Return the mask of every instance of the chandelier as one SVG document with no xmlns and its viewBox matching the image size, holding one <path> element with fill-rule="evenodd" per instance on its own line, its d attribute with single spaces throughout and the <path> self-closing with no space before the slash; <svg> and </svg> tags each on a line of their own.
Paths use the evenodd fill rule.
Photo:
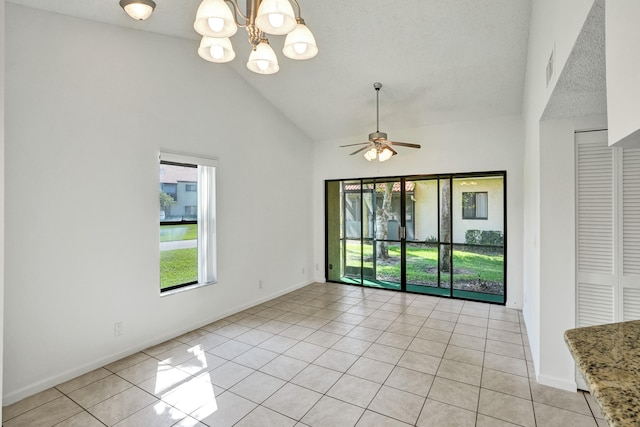
<svg viewBox="0 0 640 427">
<path fill-rule="evenodd" d="M 279 69 L 278 60 L 265 34 L 276 35 L 287 35 L 284 43 L 283 54 L 290 59 L 301 60 L 313 58 L 318 51 L 314 37 L 300 15 L 298 0 L 246 0 L 246 14 L 242 13 L 237 0 L 203 0 L 197 11 L 194 27 L 195 31 L 203 36 L 198 49 L 199 56 L 208 61 L 216 63 L 224 63 L 232 61 L 236 56 L 229 38 L 237 32 L 238 27 L 245 27 L 252 49 L 247 64 L 248 69 L 259 74 L 275 74 Z M 297 7 L 296 16 L 290 1 Z"/>
</svg>

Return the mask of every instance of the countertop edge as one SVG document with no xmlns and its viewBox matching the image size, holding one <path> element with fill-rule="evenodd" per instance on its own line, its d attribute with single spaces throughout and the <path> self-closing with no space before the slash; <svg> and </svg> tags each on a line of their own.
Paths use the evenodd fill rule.
<svg viewBox="0 0 640 427">
<path fill-rule="evenodd" d="M 600 408 L 609 426 L 614 427 L 640 427 L 640 321 L 628 321 L 573 329 L 565 331 L 564 339 L 579 371 L 587 382 L 589 390 Z"/>
</svg>

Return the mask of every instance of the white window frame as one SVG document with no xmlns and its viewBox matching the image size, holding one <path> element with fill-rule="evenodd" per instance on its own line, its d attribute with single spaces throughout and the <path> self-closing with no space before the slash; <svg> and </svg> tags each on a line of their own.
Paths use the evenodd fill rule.
<svg viewBox="0 0 640 427">
<path fill-rule="evenodd" d="M 198 277 L 198 283 L 165 291 L 159 290 L 162 296 L 217 283 L 216 203 L 216 173 L 219 160 L 167 152 L 159 152 L 159 165 L 161 161 L 191 165 L 197 165 L 198 173 L 197 195 L 198 201 L 197 217 Z"/>
</svg>

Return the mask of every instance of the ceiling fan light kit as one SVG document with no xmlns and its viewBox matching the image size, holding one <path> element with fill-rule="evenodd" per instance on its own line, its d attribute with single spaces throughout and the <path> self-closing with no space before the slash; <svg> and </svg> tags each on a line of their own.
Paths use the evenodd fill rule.
<svg viewBox="0 0 640 427">
<path fill-rule="evenodd" d="M 382 87 L 382 83 L 377 82 L 373 84 L 373 86 L 376 92 L 376 132 L 370 133 L 369 136 L 369 141 L 361 143 L 343 145 L 339 147 L 346 147 L 360 145 L 366 145 L 350 154 L 350 155 L 354 155 L 363 151 L 367 150 L 364 154 L 364 158 L 369 161 L 371 161 L 377 158 L 382 163 L 398 153 L 390 146 L 394 145 L 420 149 L 422 147 L 418 144 L 401 142 L 388 141 L 387 137 L 387 133 L 379 131 L 379 92 Z"/>
</svg>

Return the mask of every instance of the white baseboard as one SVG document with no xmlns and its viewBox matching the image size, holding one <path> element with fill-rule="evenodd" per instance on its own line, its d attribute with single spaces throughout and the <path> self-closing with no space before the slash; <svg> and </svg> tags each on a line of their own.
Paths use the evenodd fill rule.
<svg viewBox="0 0 640 427">
<path fill-rule="evenodd" d="M 315 282 L 314 280 L 308 280 L 289 287 L 285 289 L 241 305 L 233 308 L 225 312 L 217 314 L 208 318 L 193 325 L 180 328 L 164 335 L 127 349 L 104 357 L 90 363 L 88 363 L 59 374 L 53 375 L 47 378 L 19 389 L 3 395 L 2 401 L 2 405 L 6 406 L 25 398 L 55 386 L 92 371 L 153 346 L 174 338 L 247 309 L 301 288 L 306 286 Z"/>
<path fill-rule="evenodd" d="M 565 378 L 560 378 L 541 374 L 537 376 L 537 381 L 539 384 L 561 389 L 568 391 L 577 392 L 577 385 L 575 380 L 569 380 Z"/>
</svg>

